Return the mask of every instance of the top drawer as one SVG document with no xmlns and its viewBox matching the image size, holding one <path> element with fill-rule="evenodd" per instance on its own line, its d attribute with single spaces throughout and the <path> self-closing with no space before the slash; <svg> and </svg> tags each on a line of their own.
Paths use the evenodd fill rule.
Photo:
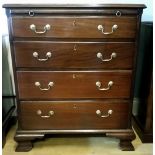
<svg viewBox="0 0 155 155">
<path fill-rule="evenodd" d="M 137 18 L 135 17 L 120 17 L 108 16 L 110 17 L 100 16 L 95 17 L 93 16 L 74 17 L 68 16 L 69 17 L 64 16 L 52 17 L 51 16 L 47 17 L 40 16 L 34 17 L 24 17 L 16 16 L 12 18 L 12 33 L 14 37 L 41 37 L 62 38 L 135 38 L 137 25 Z"/>
</svg>

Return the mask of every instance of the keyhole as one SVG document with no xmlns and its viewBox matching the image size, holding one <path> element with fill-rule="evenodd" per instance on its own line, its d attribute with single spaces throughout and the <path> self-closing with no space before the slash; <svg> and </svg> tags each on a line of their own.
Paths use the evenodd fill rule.
<svg viewBox="0 0 155 155">
<path fill-rule="evenodd" d="M 73 107 L 75 110 L 77 108 L 76 104 L 74 104 Z"/>
<path fill-rule="evenodd" d="M 74 75 L 73 73 L 73 79 L 77 78 L 76 77 L 75 73 Z"/>
<path fill-rule="evenodd" d="M 73 21 L 73 25 L 75 28 L 76 24 L 76 20 Z"/>
<path fill-rule="evenodd" d="M 73 50 L 76 51 L 77 51 L 77 45 L 75 43 Z"/>
</svg>

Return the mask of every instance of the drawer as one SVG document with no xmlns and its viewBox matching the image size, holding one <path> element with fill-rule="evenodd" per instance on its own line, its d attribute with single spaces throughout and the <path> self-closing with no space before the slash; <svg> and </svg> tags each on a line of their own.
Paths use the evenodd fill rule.
<svg viewBox="0 0 155 155">
<path fill-rule="evenodd" d="M 66 16 L 61 16 L 53 17 L 55 16 L 43 17 L 44 16 L 36 17 L 23 17 L 17 16 L 12 18 L 12 33 L 14 37 L 42 37 L 63 38 L 135 38 L 137 26 L 137 17 L 133 17 L 127 16 L 121 17 L 109 16 L 111 17 L 101 16 L 95 16 L 97 17 L 91 16 L 80 16 L 76 17 Z"/>
<path fill-rule="evenodd" d="M 130 91 L 131 79 L 132 71 L 63 71 L 65 72 L 57 71 L 53 71 L 49 72 L 45 71 L 36 71 L 32 72 L 28 71 L 18 71 L 17 74 L 17 78 L 19 93 L 19 98 L 22 99 L 41 99 L 64 98 L 129 98 L 130 96 Z"/>
<path fill-rule="evenodd" d="M 73 129 L 123 129 L 128 127 L 128 115 L 129 103 L 126 101 L 122 100 L 116 101 L 118 100 L 107 101 L 109 100 L 104 100 L 102 101 L 48 101 L 50 102 L 42 101 L 38 101 L 40 102 L 34 101 L 35 102 L 29 101 L 24 101 L 20 103 L 20 125 L 22 129 L 36 129 L 34 130 L 41 129 L 45 130 L 48 129 L 59 129 L 63 130 L 68 129 L 66 130 Z"/>
<path fill-rule="evenodd" d="M 58 68 L 120 68 L 132 68 L 133 62 L 133 56 L 135 49 L 135 44 L 133 43 L 126 43 L 124 42 L 120 43 L 116 43 L 110 42 L 112 43 L 100 42 L 49 42 L 45 41 L 45 42 L 41 41 L 43 42 L 14 42 L 14 47 L 16 62 L 16 66 L 19 67 L 35 67 Z"/>
</svg>

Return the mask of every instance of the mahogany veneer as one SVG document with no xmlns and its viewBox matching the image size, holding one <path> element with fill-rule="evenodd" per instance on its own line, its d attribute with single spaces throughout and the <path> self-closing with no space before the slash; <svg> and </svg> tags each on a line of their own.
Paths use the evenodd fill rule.
<svg viewBox="0 0 155 155">
<path fill-rule="evenodd" d="M 12 20 L 12 32 L 15 37 L 41 37 L 62 38 L 107 38 L 107 36 L 103 35 L 98 31 L 97 30 L 97 26 L 100 25 L 105 25 L 105 31 L 111 31 L 111 28 L 116 22 L 119 28 L 117 32 L 112 35 L 109 35 L 108 38 L 134 38 L 136 34 L 136 22 L 137 20 L 135 16 L 133 17 L 123 17 L 117 18 L 114 16 L 108 17 L 96 16 L 98 17 L 90 16 L 87 17 L 79 16 L 72 17 L 68 16 L 53 17 L 51 16 L 45 17 L 37 17 L 33 16 L 35 17 L 27 17 L 23 18 L 19 17 L 13 17 Z M 37 31 L 42 30 L 45 25 L 45 23 L 51 25 L 51 29 L 48 33 L 39 35 L 35 33 L 32 33 L 32 32 L 29 28 L 31 24 L 33 24 L 37 25 Z"/>
<path fill-rule="evenodd" d="M 133 57 L 135 49 L 135 44 L 132 42 L 122 42 L 118 43 L 114 42 L 62 42 L 56 41 L 58 42 L 50 41 L 51 42 L 45 41 L 33 42 L 27 41 L 23 41 L 17 42 L 19 41 L 15 42 L 14 43 L 15 56 L 16 62 L 16 66 L 19 67 L 41 67 L 53 69 L 65 68 L 68 69 L 80 68 L 89 69 L 109 69 L 123 69 L 123 68 L 127 69 L 131 69 L 133 66 Z M 51 52 L 52 56 L 48 59 L 50 60 L 43 63 L 38 61 L 37 58 L 33 57 L 33 52 L 38 52 L 39 58 L 45 58 L 45 56 L 47 52 Z M 97 53 L 102 53 L 104 58 L 108 60 L 113 52 L 117 53 L 117 56 L 111 62 L 107 62 L 103 63 L 101 59 L 97 58 Z"/>
<path fill-rule="evenodd" d="M 129 102 L 125 100 L 113 100 L 109 102 L 109 100 L 101 100 L 93 102 L 89 101 L 84 101 L 43 101 L 39 102 L 33 101 L 25 101 L 21 102 L 20 106 L 21 108 L 21 128 L 26 129 L 38 129 L 42 130 L 47 129 L 80 129 L 104 129 L 123 129 L 128 127 L 128 120 Z M 101 119 L 100 116 L 96 117 L 96 112 L 99 108 L 100 109 L 106 114 L 108 110 L 112 109 L 113 110 L 113 114 L 109 117 L 106 118 L 108 119 Z M 41 109 L 43 115 L 47 115 L 49 111 L 53 110 L 54 114 L 51 118 L 43 119 L 38 115 L 36 115 L 38 109 Z"/>
<path fill-rule="evenodd" d="M 106 136 L 120 138 L 120 148 L 123 150 L 135 150 L 131 143 L 135 136 L 131 126 L 131 116 L 136 60 L 138 41 L 139 29 L 142 11 L 145 5 L 110 4 L 86 5 L 31 5 L 27 4 L 23 5 L 5 4 L 8 20 L 12 58 L 17 97 L 18 101 L 17 107 L 18 111 L 18 128 L 14 139 L 19 143 L 15 151 L 28 151 L 32 149 L 32 144 L 33 140 L 42 138 L 47 134 L 77 134 L 81 133 L 86 134 L 102 134 Z"/>
<path fill-rule="evenodd" d="M 45 71 L 31 72 L 25 71 L 27 72 L 19 71 L 21 72 L 17 72 L 17 76 L 19 93 L 19 98 L 23 100 L 24 99 L 43 99 L 64 98 L 97 98 L 129 98 L 130 96 L 131 77 L 132 73 L 131 71 L 127 71 L 123 72 L 115 71 L 83 71 L 79 72 L 75 71 L 69 72 L 64 71 L 62 72 L 58 71 L 46 72 Z M 109 81 L 113 81 L 113 85 L 109 91 L 99 91 L 97 86 L 96 85 L 97 80 L 98 81 L 102 82 L 102 87 L 108 87 L 108 85 Z M 49 82 L 54 82 L 54 84 L 50 89 L 49 91 L 41 91 L 38 86 L 37 88 L 35 85 L 36 80 L 40 82 L 41 88 L 47 88 Z"/>
</svg>

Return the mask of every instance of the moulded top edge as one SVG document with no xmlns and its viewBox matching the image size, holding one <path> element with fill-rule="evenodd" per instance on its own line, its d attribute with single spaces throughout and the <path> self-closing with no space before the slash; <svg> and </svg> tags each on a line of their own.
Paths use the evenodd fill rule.
<svg viewBox="0 0 155 155">
<path fill-rule="evenodd" d="M 146 5 L 142 4 L 5 4 L 4 3 L 3 8 L 146 8 Z"/>
</svg>

